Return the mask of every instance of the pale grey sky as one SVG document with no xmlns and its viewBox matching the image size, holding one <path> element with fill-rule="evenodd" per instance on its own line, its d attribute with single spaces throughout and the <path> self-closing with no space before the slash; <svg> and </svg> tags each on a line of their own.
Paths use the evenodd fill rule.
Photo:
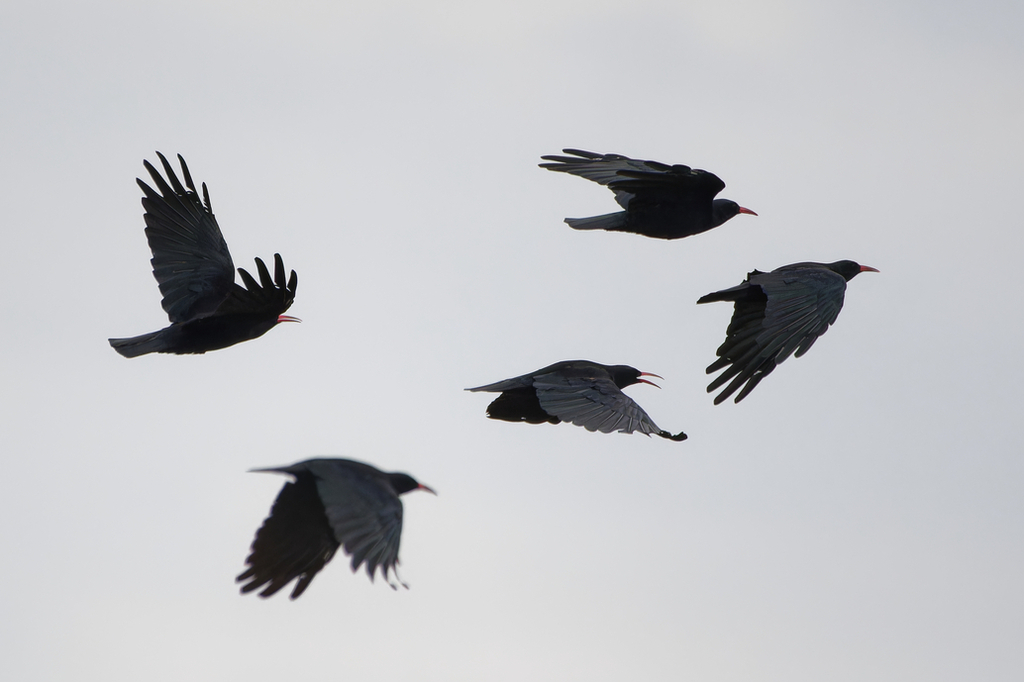
<svg viewBox="0 0 1024 682">
<path fill-rule="evenodd" d="M 1024 676 L 1024 467 L 1020 437 L 1023 323 L 1018 312 L 1024 100 L 1021 3 L 599 2 L 194 2 L 9 3 L 0 9 L 0 124 L 5 132 L 0 172 L 7 299 L 1 385 L 6 473 L 0 481 L 0 678 L 14 680 L 277 680 L 288 678 L 451 681 L 599 680 L 1012 682 Z M 301 280 L 292 313 L 305 321 L 207 356 L 120 358 L 105 341 L 166 326 L 150 267 L 136 179 L 156 150 L 185 156 L 196 182 L 205 182 L 237 267 L 279 252 Z M 354 575 L 338 556 L 300 599 L 240 597 L 234 579 L 283 479 L 246 470 L 332 454 L 410 473 L 440 495 L 405 495 L 401 593 Z M 713 406 L 704 370 L 724 336 L 730 305 L 695 306 L 698 296 L 738 283 L 750 269 L 849 258 L 882 270 L 852 280 L 840 320 L 804 358 L 788 360 L 742 403 Z M 760 213 L 678 242 L 570 230 L 561 219 L 614 211 L 613 195 L 594 183 L 537 169 L 540 156 L 571 146 L 711 169 L 729 185 L 722 194 Z M 461 390 L 574 357 L 630 365 L 665 376 L 662 391 L 641 385 L 627 390 L 663 428 L 690 434 L 687 443 L 486 420 L 487 396 Z"/>
</svg>

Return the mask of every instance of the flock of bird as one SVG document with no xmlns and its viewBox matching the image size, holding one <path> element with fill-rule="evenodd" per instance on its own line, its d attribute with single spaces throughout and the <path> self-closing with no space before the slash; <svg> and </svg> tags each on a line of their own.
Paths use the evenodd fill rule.
<svg viewBox="0 0 1024 682">
<path fill-rule="evenodd" d="M 279 323 L 300 321 L 285 314 L 294 301 L 298 279 L 294 270 L 287 279 L 282 257 L 275 253 L 273 277 L 263 260 L 255 258 L 258 280 L 241 267 L 237 270 L 244 286 L 234 282 L 234 264 L 214 214 L 205 182 L 200 196 L 183 157 L 178 156 L 184 184 L 165 157 L 157 152 L 166 178 L 148 161 L 143 161 L 156 189 L 140 179 L 147 238 L 153 257 L 151 261 L 170 326 L 136 337 L 108 339 L 115 351 L 130 358 L 152 353 L 200 354 L 260 337 Z M 291 475 L 274 501 L 270 513 L 256 533 L 244 572 L 237 577 L 243 594 L 258 590 L 261 597 L 269 597 L 296 579 L 291 598 L 298 598 L 341 546 L 350 557 L 353 572 L 364 566 L 372 582 L 378 571 L 393 589 L 401 583 L 397 570 L 403 511 L 400 495 L 418 489 L 435 492 L 405 473 L 387 473 L 357 460 L 317 458 L 287 466 L 253 470 Z M 790 355 L 802 356 L 835 321 L 843 305 L 847 282 L 861 272 L 879 272 L 874 268 L 845 260 L 830 263 L 804 262 L 782 266 L 770 272 L 752 271 L 741 284 L 705 295 L 696 302 L 732 301 L 735 311 L 708 374 L 724 370 L 706 387 L 709 394 L 725 386 L 713 401 L 718 404 L 734 394 L 737 404 Z M 566 221 L 574 229 L 626 232 L 661 239 L 678 239 L 710 230 L 741 214 L 758 215 L 730 200 L 715 198 L 726 185 L 713 173 L 688 167 L 565 148 L 564 155 L 543 156 L 542 168 L 583 177 L 610 188 L 622 211 Z M 534 424 L 568 422 L 592 431 L 652 434 L 679 442 L 688 437 L 661 429 L 622 389 L 637 383 L 657 385 L 642 377 L 655 375 L 627 366 L 576 360 L 558 362 L 530 373 L 466 390 L 499 393 L 486 410 L 491 419 Z"/>
</svg>

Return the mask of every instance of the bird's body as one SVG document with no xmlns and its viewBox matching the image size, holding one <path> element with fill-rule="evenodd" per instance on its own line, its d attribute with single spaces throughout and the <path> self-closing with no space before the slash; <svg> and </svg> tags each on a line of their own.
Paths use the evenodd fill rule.
<svg viewBox="0 0 1024 682">
<path fill-rule="evenodd" d="M 586 218 L 565 220 L 572 228 L 584 230 L 596 229 L 634 233 L 650 237 L 671 240 L 704 232 L 720 225 L 740 213 L 757 215 L 733 201 L 714 198 L 726 185 L 713 173 L 679 164 L 669 165 L 653 161 L 638 160 L 617 154 L 604 154 L 565 148 L 562 152 L 574 156 L 542 156 L 547 163 L 539 165 L 549 170 L 573 174 L 596 182 L 611 189 L 623 211 Z"/>
<path fill-rule="evenodd" d="M 727 330 L 725 342 L 717 350 L 718 360 L 707 367 L 707 374 L 726 368 L 707 388 L 709 393 L 730 382 L 714 400 L 717 405 L 743 386 L 734 401 L 738 403 L 752 391 L 758 383 L 790 355 L 802 356 L 837 318 L 843 305 L 847 282 L 861 272 L 878 272 L 875 268 L 860 265 L 854 261 L 844 260 L 831 263 L 804 262 L 783 266 L 769 273 L 753 270 L 740 285 L 700 297 L 698 304 L 719 301 L 731 301 L 735 303 L 734 313 Z"/>
<path fill-rule="evenodd" d="M 397 575 L 398 554 L 402 528 L 403 506 L 398 495 L 417 489 L 435 492 L 406 474 L 383 472 L 368 464 L 346 459 L 317 458 L 303 461 L 290 466 L 253 470 L 291 475 L 295 480 L 285 484 L 275 501 L 270 514 L 257 532 L 246 564 L 250 567 L 237 577 L 237 582 L 249 581 L 240 588 L 243 595 L 265 586 L 259 596 L 270 597 L 293 580 L 297 581 L 290 598 L 295 599 L 303 593 L 315 576 L 331 559 L 340 546 L 351 556 L 351 567 L 354 573 L 363 563 L 372 582 L 378 568 L 391 587 L 396 588 L 389 578 L 389 571 Z"/>
<path fill-rule="evenodd" d="M 135 337 L 109 339 L 111 346 L 126 358 L 151 353 L 197 354 L 226 347 L 260 336 L 280 322 L 298 320 L 283 314 L 292 304 L 297 286 L 297 276 L 294 270 L 286 281 L 282 258 L 276 253 L 273 279 L 262 259 L 255 258 L 259 282 L 243 269 L 237 269 L 245 287 L 235 284 L 233 262 L 213 212 L 205 184 L 200 198 L 183 158 L 178 156 L 185 181 L 183 185 L 163 155 L 157 152 L 167 176 L 166 181 L 148 161 L 143 162 L 160 192 L 138 179 L 143 191 L 147 239 L 153 254 L 153 272 L 163 295 L 162 304 L 172 324 L 164 329 Z"/>
<path fill-rule="evenodd" d="M 488 407 L 488 417 L 504 421 L 554 424 L 565 421 L 584 427 L 590 431 L 654 434 L 668 439 L 680 441 L 687 439 L 685 432 L 673 435 L 657 426 L 638 404 L 622 392 L 622 388 L 638 383 L 657 385 L 640 377 L 645 376 L 656 376 L 625 365 L 610 366 L 583 360 L 559 362 L 531 373 L 466 390 L 501 393 Z"/>
</svg>

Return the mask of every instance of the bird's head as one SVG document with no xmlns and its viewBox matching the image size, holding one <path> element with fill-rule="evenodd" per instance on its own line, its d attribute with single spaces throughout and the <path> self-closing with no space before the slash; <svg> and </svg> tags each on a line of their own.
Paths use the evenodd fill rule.
<svg viewBox="0 0 1024 682">
<path fill-rule="evenodd" d="M 608 371 L 613 381 L 619 389 L 638 383 L 645 383 L 659 388 L 661 387 L 651 381 L 641 378 L 647 376 L 663 379 L 660 375 L 640 371 L 630 366 L 622 365 L 608 367 Z"/>
<path fill-rule="evenodd" d="M 758 214 L 751 210 L 741 206 L 734 201 L 726 199 L 715 199 L 712 203 L 712 220 L 713 226 L 719 226 L 738 214 L 745 214 L 757 216 Z"/>
<path fill-rule="evenodd" d="M 435 495 L 437 494 L 434 490 L 425 485 L 421 484 L 412 477 L 407 474 L 401 473 L 390 473 L 388 477 L 393 488 L 395 489 L 396 493 L 400 495 L 413 490 L 420 489 Z"/>
<path fill-rule="evenodd" d="M 880 272 L 876 268 L 869 266 L 863 265 L 851 260 L 841 260 L 827 265 L 828 268 L 844 277 L 847 282 L 862 272 Z"/>
</svg>

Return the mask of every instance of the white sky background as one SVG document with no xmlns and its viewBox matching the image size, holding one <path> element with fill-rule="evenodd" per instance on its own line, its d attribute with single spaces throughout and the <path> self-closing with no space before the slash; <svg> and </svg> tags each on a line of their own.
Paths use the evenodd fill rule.
<svg viewBox="0 0 1024 682">
<path fill-rule="evenodd" d="M 4 475 L 0 483 L 0 678 L 7 680 L 415 680 L 1016 681 L 1024 677 L 1024 510 L 1021 420 L 1021 157 L 1024 152 L 1024 10 L 1019 2 L 958 3 L 556 2 L 203 2 L 6 3 L 0 11 L 0 124 L 6 332 L 0 340 Z M 301 279 L 292 313 L 305 321 L 208 356 L 120 358 L 105 341 L 166 326 L 150 264 L 136 179 L 156 150 L 185 155 L 196 182 L 205 182 L 237 267 L 279 251 Z M 353 574 L 339 555 L 298 601 L 239 596 L 234 578 L 284 478 L 245 471 L 325 455 L 347 456 L 411 474 L 441 493 L 406 495 L 401 574 L 413 588 L 398 593 Z M 704 370 L 724 336 L 731 305 L 694 306 L 699 295 L 737 284 L 749 269 L 846 257 L 881 269 L 853 280 L 838 324 L 802 359 L 790 359 L 739 405 L 713 406 Z M 615 211 L 612 193 L 590 182 L 537 169 L 540 155 L 572 146 L 710 169 L 729 185 L 721 195 L 759 212 L 677 242 L 570 230 L 561 220 Z M 487 396 L 461 391 L 574 357 L 629 365 L 664 375 L 663 389 L 628 389 L 662 427 L 691 434 L 686 443 L 486 420 Z"/>
</svg>

